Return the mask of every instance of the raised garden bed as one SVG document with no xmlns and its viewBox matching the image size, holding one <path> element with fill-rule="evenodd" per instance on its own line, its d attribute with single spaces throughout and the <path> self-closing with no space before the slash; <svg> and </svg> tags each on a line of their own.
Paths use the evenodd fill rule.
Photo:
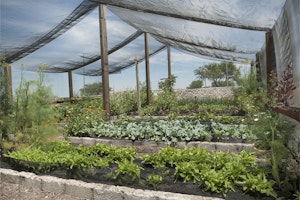
<svg viewBox="0 0 300 200">
<path fill-rule="evenodd" d="M 43 147 L 39 149 L 15 152 L 6 157 L 8 162 L 12 168 L 19 170 L 30 171 L 40 174 L 46 174 L 66 179 L 73 178 L 86 182 L 95 183 L 103 183 L 113 185 L 129 186 L 133 188 L 168 191 L 169 192 L 192 194 L 200 196 L 225 198 L 226 199 L 273 199 L 264 195 L 267 190 L 269 195 L 273 194 L 272 183 L 267 180 L 265 175 L 259 170 L 254 157 L 251 153 L 242 152 L 233 156 L 228 153 L 208 153 L 205 149 L 193 148 L 178 149 L 173 147 L 165 148 L 154 154 L 146 154 L 139 158 L 135 158 L 135 151 L 130 148 L 122 149 L 106 145 L 102 145 L 86 147 L 83 146 L 73 147 L 64 142 L 53 145 L 53 149 Z"/>
</svg>

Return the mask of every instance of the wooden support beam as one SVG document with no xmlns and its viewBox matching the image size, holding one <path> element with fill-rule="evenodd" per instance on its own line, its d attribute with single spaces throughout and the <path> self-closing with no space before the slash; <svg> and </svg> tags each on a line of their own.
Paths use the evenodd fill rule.
<svg viewBox="0 0 300 200">
<path fill-rule="evenodd" d="M 142 114 L 141 113 L 141 101 L 140 88 L 139 73 L 138 63 L 139 64 L 138 58 L 135 58 L 136 72 L 136 83 L 137 95 L 137 99 L 138 115 Z"/>
<path fill-rule="evenodd" d="M 147 100 L 147 105 L 150 105 L 151 101 L 151 93 L 150 78 L 149 61 L 149 57 L 148 40 L 148 34 L 146 33 L 144 33 L 145 52 L 145 59 L 146 75 L 146 84 Z"/>
<path fill-rule="evenodd" d="M 261 77 L 262 77 L 261 67 L 259 59 L 259 55 L 260 54 L 256 53 L 256 59 L 253 65 L 254 65 L 254 66 L 256 70 L 256 77 L 258 81 L 262 81 Z"/>
<path fill-rule="evenodd" d="M 72 75 L 72 71 L 68 71 L 68 76 L 69 90 L 69 99 L 71 100 L 73 97 L 73 82 Z"/>
<path fill-rule="evenodd" d="M 167 50 L 168 64 L 168 79 L 171 80 L 171 50 L 169 45 L 167 46 Z"/>
<path fill-rule="evenodd" d="M 269 30 L 267 33 L 266 31 L 265 38 L 265 42 L 266 46 L 265 44 L 266 58 L 266 75 L 267 75 L 266 79 L 267 83 L 266 81 L 266 86 L 267 86 L 270 80 L 270 75 L 269 77 L 270 73 L 271 75 L 272 65 L 271 61 L 272 57 L 271 44 L 272 40 L 272 34 Z"/>
<path fill-rule="evenodd" d="M 100 36 L 101 56 L 102 79 L 102 84 L 103 90 L 102 88 L 103 96 L 103 110 L 105 110 L 106 114 L 106 120 L 110 120 L 110 106 L 109 89 L 109 85 L 108 56 L 107 34 L 106 21 L 106 7 L 104 4 L 100 4 L 99 7 L 99 18 Z"/>
<path fill-rule="evenodd" d="M 11 98 L 13 93 L 12 90 L 12 74 L 11 67 L 10 65 L 6 65 L 8 66 L 4 67 L 4 76 L 6 77 L 7 83 L 6 87 L 7 93 Z"/>
</svg>

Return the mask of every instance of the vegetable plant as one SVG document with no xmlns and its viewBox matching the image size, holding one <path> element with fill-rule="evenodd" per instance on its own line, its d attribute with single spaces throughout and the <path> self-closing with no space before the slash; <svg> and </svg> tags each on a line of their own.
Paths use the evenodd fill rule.
<svg viewBox="0 0 300 200">
<path fill-rule="evenodd" d="M 154 187 L 155 188 L 157 188 L 158 185 L 162 183 L 163 179 L 164 178 L 160 175 L 154 174 L 148 174 L 147 176 L 147 180 L 148 184 Z"/>
<path fill-rule="evenodd" d="M 238 184 L 241 184 L 244 191 L 247 192 L 251 191 L 252 192 L 259 192 L 268 196 L 271 196 L 275 198 L 277 197 L 277 194 L 274 192 L 273 187 L 274 181 L 267 180 L 264 173 L 259 173 L 255 175 L 252 174 L 240 175 L 241 181 L 238 182 Z"/>
<path fill-rule="evenodd" d="M 88 133 L 89 136 L 96 137 L 101 137 L 120 138 L 132 140 L 145 140 L 164 141 L 170 144 L 180 141 L 209 141 L 213 140 L 217 141 L 235 139 L 246 141 L 251 141 L 255 139 L 255 136 L 247 126 L 242 124 L 238 125 L 232 125 L 219 123 L 212 120 L 208 123 L 204 124 L 199 120 L 195 119 L 191 120 L 181 119 L 174 119 L 164 120 L 138 121 L 128 121 L 124 120 L 116 122 L 98 122 L 98 125 L 92 128 L 86 127 L 76 133 L 68 135 L 79 136 L 83 133 Z"/>
<path fill-rule="evenodd" d="M 221 193 L 225 196 L 230 191 L 234 191 L 235 187 L 242 187 L 245 192 L 257 192 L 269 196 L 276 196 L 272 187 L 274 182 L 267 179 L 265 173 L 257 166 L 255 156 L 251 153 L 243 151 L 238 154 L 230 154 L 227 152 L 221 152 L 209 153 L 207 150 L 199 148 L 189 148 L 179 149 L 171 146 L 164 148 L 157 152 L 152 154 L 145 154 L 140 157 L 142 164 L 140 166 L 136 160 L 136 152 L 131 148 L 123 148 L 100 144 L 89 146 L 73 146 L 65 141 L 61 141 L 51 143 L 47 145 L 20 150 L 7 153 L 5 157 L 12 160 L 16 166 L 21 167 L 26 170 L 47 173 L 57 168 L 63 169 L 69 177 L 79 178 L 88 174 L 92 168 L 109 168 L 113 169 L 110 178 L 121 184 L 131 184 L 140 182 L 140 176 L 145 167 L 153 167 L 153 173 L 147 175 L 147 183 L 156 188 L 162 181 L 162 177 L 166 175 L 174 176 L 174 181 L 192 182 L 199 185 L 199 189 L 212 192 Z M 169 174 L 171 170 L 174 174 Z"/>
<path fill-rule="evenodd" d="M 122 183 L 131 184 L 140 179 L 140 174 L 141 168 L 136 164 L 131 161 L 129 161 L 126 159 L 121 162 L 117 162 L 118 166 L 113 175 L 113 178 L 119 182 Z"/>
</svg>

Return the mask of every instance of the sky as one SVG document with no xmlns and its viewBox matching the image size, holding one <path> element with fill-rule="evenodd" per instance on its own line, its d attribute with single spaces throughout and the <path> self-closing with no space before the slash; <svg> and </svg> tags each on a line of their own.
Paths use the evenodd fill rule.
<svg viewBox="0 0 300 200">
<path fill-rule="evenodd" d="M 26 1 L 26 5 L 23 0 L 1 0 L 1 36 L 1 53 L 5 52 L 23 45 L 29 44 L 39 36 L 46 33 L 62 20 L 80 4 L 81 0 L 68 0 L 64 1 L 56 0 L 49 1 L 31 0 Z M 98 10 L 97 8 L 77 24 L 62 35 L 36 51 L 25 57 L 11 64 L 13 77 L 13 90 L 17 87 L 20 81 L 22 75 L 27 79 L 32 79 L 36 78 L 36 73 L 28 70 L 43 64 L 54 66 L 64 66 L 69 62 L 82 60 L 84 56 L 100 54 Z M 252 49 L 251 45 L 256 44 L 255 49 L 260 48 L 264 42 L 264 32 L 247 31 L 246 34 L 241 34 L 240 30 L 229 31 L 225 28 L 207 27 L 205 32 L 205 27 L 199 26 L 195 28 L 195 23 L 179 21 L 171 27 L 167 17 L 164 21 L 169 24 L 164 25 L 162 21 L 149 20 L 150 16 L 144 17 L 140 16 L 136 16 L 136 23 L 125 23 L 107 8 L 107 18 L 108 48 L 111 48 L 136 31 L 135 27 L 141 23 L 143 27 L 139 28 L 155 31 L 165 36 L 172 36 L 194 42 L 199 43 L 200 39 L 214 45 L 225 45 L 234 44 L 235 48 L 239 43 L 242 50 Z M 191 47 L 178 43 L 176 48 L 171 47 L 171 73 L 177 77 L 175 85 L 175 89 L 184 89 L 195 79 L 194 70 L 211 62 L 220 62 L 220 60 L 212 59 L 211 58 L 190 53 L 184 51 Z M 150 75 L 151 89 L 158 89 L 158 82 L 167 77 L 168 73 L 167 50 L 165 49 L 150 58 Z M 109 86 L 114 91 L 120 91 L 136 88 L 135 66 L 132 66 L 117 73 L 109 75 Z M 144 53 L 143 40 L 142 36 L 125 48 L 121 49 L 109 56 L 109 63 L 116 64 L 133 60 L 135 56 L 142 57 Z M 53 95 L 60 97 L 68 97 L 69 93 L 68 80 L 67 73 L 47 73 L 47 85 L 51 86 Z M 80 75 L 73 73 L 73 88 L 75 96 L 79 94 L 79 90 L 85 84 L 102 81 L 100 76 L 94 77 Z M 145 82 L 145 61 L 139 64 L 139 76 L 141 84 Z M 149 35 L 149 48 L 151 52 L 161 44 Z M 242 63 L 236 63 L 237 67 L 241 67 L 242 73 L 246 73 L 249 69 L 249 65 Z M 100 69 L 100 60 L 90 65 L 84 69 Z M 146 25 L 149 21 L 155 21 L 150 30 Z M 166 30 L 156 28 L 155 23 L 165 26 Z M 127 22 L 126 14 L 120 12 L 121 18 Z M 205 39 L 213 35 L 215 39 Z M 199 51 L 196 46 L 192 51 Z M 178 30 L 178 34 L 175 36 L 176 30 Z M 185 50 L 179 49 L 179 47 L 185 48 Z M 275 0 L 279 2 L 282 0 Z"/>
</svg>

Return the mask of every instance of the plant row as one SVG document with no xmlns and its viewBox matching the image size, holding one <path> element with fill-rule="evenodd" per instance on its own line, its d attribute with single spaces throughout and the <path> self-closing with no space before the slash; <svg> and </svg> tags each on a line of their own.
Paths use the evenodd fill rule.
<svg viewBox="0 0 300 200">
<path fill-rule="evenodd" d="M 206 191 L 221 193 L 224 195 L 230 191 L 235 191 L 234 186 L 242 186 L 242 189 L 246 192 L 258 192 L 266 195 L 275 197 L 276 195 L 272 187 L 275 182 L 267 180 L 264 171 L 257 166 L 256 160 L 255 156 L 251 153 L 243 151 L 238 154 L 231 155 L 227 152 L 222 152 L 208 153 L 207 150 L 199 148 L 191 148 L 179 149 L 172 147 L 167 147 L 151 155 L 146 154 L 142 156 L 142 164 L 149 165 L 155 168 L 164 168 L 168 167 L 175 168 L 174 177 L 176 182 L 179 180 L 185 182 L 191 181 L 199 185 L 199 187 Z"/>
<path fill-rule="evenodd" d="M 129 148 L 123 149 L 118 147 L 102 144 L 98 144 L 90 147 L 86 147 L 82 145 L 76 146 L 72 146 L 66 141 L 59 141 L 42 145 L 36 148 L 29 148 L 21 150 L 12 151 L 5 155 L 5 157 L 11 159 L 12 164 L 25 170 L 41 172 L 42 173 L 47 173 L 54 170 L 54 169 L 61 168 L 65 169 L 68 175 L 72 176 L 74 175 L 78 175 L 78 169 L 84 173 L 89 169 L 97 167 L 102 168 L 109 167 L 110 164 L 121 162 L 125 160 L 132 162 L 136 156 L 136 152 L 133 148 Z"/>
<path fill-rule="evenodd" d="M 135 121 L 103 122 L 98 122 L 97 126 L 91 128 L 87 127 L 74 131 L 70 131 L 67 123 L 66 129 L 69 130 L 68 135 L 73 136 L 105 137 L 114 138 L 120 138 L 134 140 L 145 140 L 164 141 L 168 143 L 175 143 L 178 141 L 224 141 L 228 140 L 251 141 L 255 139 L 255 136 L 247 125 L 228 125 L 216 122 L 211 120 L 207 123 L 203 123 L 199 120 L 193 120 L 178 119 L 174 120 L 162 120 L 140 121 Z"/>
<path fill-rule="evenodd" d="M 97 168 L 112 168 L 112 165 L 116 165 L 113 172 L 107 175 L 113 180 L 117 180 L 127 184 L 135 183 L 140 181 L 140 173 L 145 167 L 149 167 L 153 168 L 153 172 L 157 169 L 161 169 L 162 173 L 153 173 L 149 173 L 147 177 L 147 183 L 155 187 L 161 183 L 166 175 L 174 176 L 174 181 L 193 182 L 199 185 L 199 189 L 212 192 L 221 193 L 225 196 L 228 191 L 234 191 L 234 187 L 240 187 L 246 192 L 258 192 L 262 194 L 275 197 L 276 195 L 272 187 L 273 181 L 267 180 L 263 170 L 257 166 L 255 156 L 249 152 L 244 152 L 234 155 L 222 152 L 208 153 L 205 149 L 193 148 L 178 149 L 173 147 L 167 147 L 156 153 L 150 155 L 146 154 L 141 157 L 141 165 L 138 164 L 135 150 L 131 148 L 122 148 L 100 144 L 94 145 L 89 147 L 81 146 L 73 146 L 65 141 L 59 141 L 43 147 L 15 151 L 7 154 L 4 156 L 12 160 L 15 165 L 21 168 L 36 172 L 48 173 L 58 168 L 64 169 L 69 176 L 77 177 L 86 175 L 90 169 Z M 170 174 L 170 169 L 174 169 L 174 174 Z"/>
</svg>

